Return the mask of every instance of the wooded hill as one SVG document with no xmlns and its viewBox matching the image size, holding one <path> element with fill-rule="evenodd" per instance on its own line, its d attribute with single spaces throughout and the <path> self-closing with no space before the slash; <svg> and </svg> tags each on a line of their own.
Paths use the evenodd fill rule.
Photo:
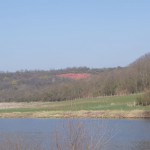
<svg viewBox="0 0 150 150">
<path fill-rule="evenodd" d="M 136 93 L 141 92 L 145 90 L 150 88 L 150 52 L 135 61 L 129 65 L 125 67 L 108 68 L 96 69 L 92 69 L 85 67 L 73 68 L 69 68 L 60 70 L 40 71 L 39 70 L 31 71 L 26 70 L 24 71 L 18 71 L 14 73 L 7 72 L 0 72 L 0 102 L 10 102 L 14 101 L 18 102 L 25 101 L 58 101 L 74 99 L 78 98 L 93 97 L 103 96 L 110 95 L 118 95 Z"/>
</svg>

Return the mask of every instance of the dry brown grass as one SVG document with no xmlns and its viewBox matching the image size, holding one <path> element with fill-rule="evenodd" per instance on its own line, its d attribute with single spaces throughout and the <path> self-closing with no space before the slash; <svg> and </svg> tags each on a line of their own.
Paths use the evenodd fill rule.
<svg viewBox="0 0 150 150">
<path fill-rule="evenodd" d="M 125 111 L 116 111 L 110 110 L 112 111 L 107 110 L 101 111 L 87 111 L 83 110 L 85 111 L 49 111 L 25 112 L 18 112 L 4 113 L 0 113 L 0 118 L 119 118 L 150 118 L 150 112 L 148 111 L 139 110 Z"/>
<path fill-rule="evenodd" d="M 8 103 L 0 103 L 0 109 L 4 109 L 19 108 L 33 108 L 36 107 L 34 108 L 39 107 L 37 108 L 45 107 L 51 104 L 50 102 L 10 102 Z"/>
</svg>

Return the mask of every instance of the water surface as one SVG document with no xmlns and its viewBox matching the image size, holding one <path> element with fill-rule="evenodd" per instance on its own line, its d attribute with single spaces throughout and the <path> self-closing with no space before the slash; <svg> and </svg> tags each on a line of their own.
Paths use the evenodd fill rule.
<svg viewBox="0 0 150 150">
<path fill-rule="evenodd" d="M 113 120 L 107 119 L 109 120 L 101 119 L 0 119 L 0 132 L 1 138 L 0 147 L 2 147 L 8 138 L 11 143 L 16 142 L 15 140 L 23 139 L 22 142 L 26 142 L 28 145 L 32 145 L 36 142 L 37 146 L 40 142 L 41 149 L 54 149 L 55 139 L 56 132 L 59 136 L 60 140 L 65 140 L 65 141 L 69 140 L 69 132 L 74 132 L 70 127 L 71 124 L 75 130 L 79 129 L 75 127 L 83 127 L 87 137 L 91 138 L 94 141 L 98 143 L 99 141 L 103 144 L 99 145 L 102 150 L 139 150 L 150 150 L 150 120 Z"/>
</svg>

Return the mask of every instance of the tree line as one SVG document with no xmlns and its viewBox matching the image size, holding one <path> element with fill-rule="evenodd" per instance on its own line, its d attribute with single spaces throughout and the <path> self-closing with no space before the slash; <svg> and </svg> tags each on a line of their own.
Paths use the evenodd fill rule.
<svg viewBox="0 0 150 150">
<path fill-rule="evenodd" d="M 23 70 L 25 71 L 18 71 L 14 73 L 6 72 L 0 72 L 0 102 L 10 102 L 14 101 L 18 102 L 25 101 L 53 101 L 72 100 L 78 98 L 96 97 L 101 96 L 118 95 L 136 93 L 141 92 L 145 90 L 150 88 L 150 53 L 149 53 L 139 58 L 128 66 L 124 67 L 93 69 L 85 67 L 81 67 L 77 68 L 78 67 L 57 70 L 41 71 L 37 70 L 33 71 Z M 65 78 L 58 77 L 57 75 L 66 73 L 86 73 L 90 74 L 90 77 L 86 79 L 76 80 Z"/>
</svg>

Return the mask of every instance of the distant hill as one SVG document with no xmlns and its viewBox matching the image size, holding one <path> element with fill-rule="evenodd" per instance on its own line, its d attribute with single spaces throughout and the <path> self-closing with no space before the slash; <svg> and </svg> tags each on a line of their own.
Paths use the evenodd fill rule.
<svg viewBox="0 0 150 150">
<path fill-rule="evenodd" d="M 148 53 L 144 55 L 139 58 L 129 65 L 132 67 L 137 67 L 142 66 L 140 67 L 147 66 L 148 67 L 150 63 L 150 53 Z"/>
<path fill-rule="evenodd" d="M 132 63 L 126 67 L 107 68 L 93 69 L 85 67 L 78 67 L 62 69 L 58 70 L 42 71 L 38 70 L 34 71 L 18 71 L 14 73 L 10 73 L 0 72 L 0 102 L 21 101 L 58 101 L 78 98 L 87 97 L 94 97 L 106 95 L 127 94 L 140 92 L 146 89 L 150 89 L 150 53 L 149 53 L 139 58 Z"/>
</svg>

